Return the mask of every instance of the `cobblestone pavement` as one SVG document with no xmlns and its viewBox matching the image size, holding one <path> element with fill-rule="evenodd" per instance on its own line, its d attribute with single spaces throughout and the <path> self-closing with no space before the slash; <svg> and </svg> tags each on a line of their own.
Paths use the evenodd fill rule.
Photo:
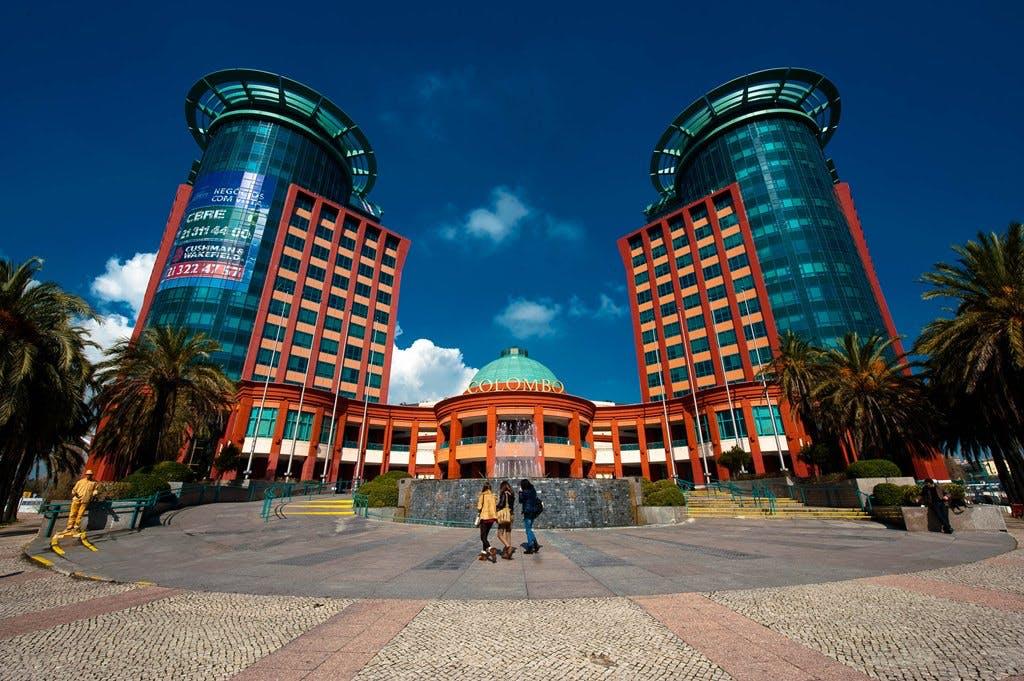
<svg viewBox="0 0 1024 681">
<path fill-rule="evenodd" d="M 878 678 L 887 680 L 1008 679 L 1024 673 L 1024 551 L 1018 550 L 969 564 L 825 583 L 633 597 L 374 600 L 180 590 L 76 580 L 46 571 L 17 556 L 25 538 L 0 537 L 0 681 L 61 678 L 126 680 L 153 679 L 297 679 L 457 679 L 502 676 L 526 679 L 724 679 L 759 681 Z M 502 567 L 549 581 L 548 593 L 559 591 L 559 575 L 571 560 L 552 551 L 546 564 L 529 562 L 525 556 L 493 566 L 471 560 L 466 577 L 485 585 L 503 577 Z M 581 534 L 573 534 L 564 547 L 595 572 L 623 567 L 608 564 L 614 547 L 580 543 Z M 661 559 L 671 559 L 672 544 L 650 541 Z M 720 549 L 723 570 L 733 566 L 735 547 Z M 442 566 L 457 562 L 453 553 Z M 937 549 L 954 550 L 936 541 Z"/>
<path fill-rule="evenodd" d="M 730 679 L 729 674 L 683 643 L 631 601 L 624 599 L 578 599 L 570 600 L 512 601 L 437 601 L 430 604 L 361 671 L 356 679 L 424 679 L 497 676 L 520 679 Z"/>
</svg>

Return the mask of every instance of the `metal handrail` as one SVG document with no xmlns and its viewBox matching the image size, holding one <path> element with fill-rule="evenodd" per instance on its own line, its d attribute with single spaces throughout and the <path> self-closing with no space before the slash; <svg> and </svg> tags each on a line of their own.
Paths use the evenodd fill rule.
<svg viewBox="0 0 1024 681">
<path fill-rule="evenodd" d="M 362 515 L 365 519 L 369 514 L 369 499 L 368 495 L 357 493 L 353 493 L 353 511 L 356 516 Z"/>
<path fill-rule="evenodd" d="M 460 438 L 458 442 L 459 445 L 467 445 L 483 443 L 487 442 L 487 435 L 481 436 L 475 436 Z"/>
<path fill-rule="evenodd" d="M 544 443 L 549 444 L 554 444 L 567 445 L 572 444 L 568 437 L 554 436 L 544 436 Z"/>
</svg>

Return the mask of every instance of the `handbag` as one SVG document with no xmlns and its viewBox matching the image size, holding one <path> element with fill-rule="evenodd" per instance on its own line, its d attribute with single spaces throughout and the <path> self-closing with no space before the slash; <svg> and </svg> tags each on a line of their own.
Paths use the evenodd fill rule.
<svg viewBox="0 0 1024 681">
<path fill-rule="evenodd" d="M 480 514 L 478 513 L 475 518 L 475 519 L 472 526 L 477 527 L 480 525 L 481 519 Z"/>
<path fill-rule="evenodd" d="M 512 521 L 512 517 L 510 509 L 507 506 L 497 511 L 497 522 L 500 524 L 510 524 Z"/>
</svg>

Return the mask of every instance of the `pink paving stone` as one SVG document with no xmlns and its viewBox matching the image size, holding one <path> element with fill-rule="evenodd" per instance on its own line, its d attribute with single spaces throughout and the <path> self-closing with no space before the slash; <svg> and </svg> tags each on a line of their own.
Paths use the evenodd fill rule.
<svg viewBox="0 0 1024 681">
<path fill-rule="evenodd" d="M 233 677 L 237 681 L 260 681 L 270 679 L 315 681 L 319 679 L 343 680 L 352 678 L 422 610 L 426 602 L 421 600 L 407 601 L 365 600 L 354 603 L 330 619 L 304 633 Z"/>
<path fill-rule="evenodd" d="M 798 681 L 863 681 L 870 678 L 860 672 L 800 644 L 698 594 L 691 593 L 648 597 L 634 597 L 634 601 L 681 639 L 720 667 L 737 681 L 776 681 L 783 679 Z"/>
<path fill-rule="evenodd" d="M 54 574 L 47 571 L 27 571 L 17 574 L 15 574 L 0 578 L 0 585 L 6 585 L 17 584 L 51 576 Z"/>
<path fill-rule="evenodd" d="M 31 613 L 27 613 L 0 620 L 0 638 L 7 638 L 39 630 L 71 623 L 78 620 L 91 618 L 145 604 L 179 594 L 182 590 L 159 587 L 142 587 L 119 594 L 101 597 Z"/>
<path fill-rule="evenodd" d="M 872 583 L 950 600 L 977 604 L 996 609 L 1012 612 L 1024 612 L 1024 597 L 1010 593 L 910 575 L 887 575 L 870 578 L 864 580 Z"/>
</svg>

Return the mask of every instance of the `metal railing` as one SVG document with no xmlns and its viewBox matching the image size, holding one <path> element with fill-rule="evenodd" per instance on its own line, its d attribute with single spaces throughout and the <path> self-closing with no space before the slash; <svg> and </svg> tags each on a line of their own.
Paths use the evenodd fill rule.
<svg viewBox="0 0 1024 681">
<path fill-rule="evenodd" d="M 279 499 L 289 499 L 294 497 L 307 496 L 311 497 L 324 492 L 324 490 L 335 491 L 335 484 L 316 481 L 288 483 L 276 483 L 265 489 L 261 514 L 265 522 L 269 522 L 274 500 Z"/>
<path fill-rule="evenodd" d="M 548 444 L 552 444 L 567 445 L 572 444 L 568 437 L 554 436 L 549 436 L 545 435 L 544 438 L 544 443 Z"/>
<path fill-rule="evenodd" d="M 486 435 L 481 436 L 477 436 L 465 437 L 461 438 L 458 442 L 459 445 L 468 445 L 484 443 L 488 440 Z"/>
<path fill-rule="evenodd" d="M 390 451 L 407 452 L 410 450 L 410 445 L 406 444 L 391 444 Z"/>
<path fill-rule="evenodd" d="M 140 518 L 145 511 L 153 507 L 163 493 L 158 492 L 150 496 L 124 499 L 96 501 L 90 503 L 87 510 L 98 506 L 115 516 L 121 513 L 131 513 L 131 518 L 129 522 L 129 529 L 137 529 Z M 47 524 L 45 532 L 45 537 L 51 537 L 55 528 L 56 522 L 61 514 L 70 512 L 71 501 L 65 502 L 49 502 L 40 506 L 39 513 L 47 519 Z"/>
</svg>

